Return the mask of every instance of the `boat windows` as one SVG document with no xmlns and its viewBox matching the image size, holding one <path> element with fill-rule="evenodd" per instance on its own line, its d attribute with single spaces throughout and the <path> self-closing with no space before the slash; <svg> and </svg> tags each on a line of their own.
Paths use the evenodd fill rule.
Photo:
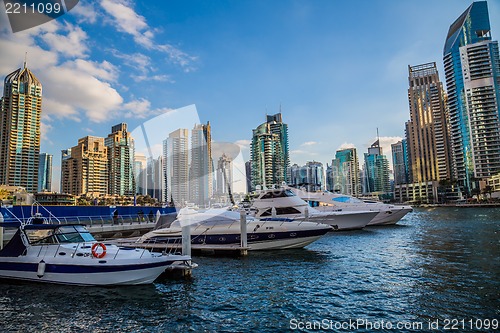
<svg viewBox="0 0 500 333">
<path fill-rule="evenodd" d="M 301 212 L 295 208 L 293 207 L 279 207 L 281 208 L 276 208 L 276 215 L 280 215 L 297 214 L 301 214 Z M 261 214 L 261 216 L 271 216 L 272 214 L 272 208 L 270 208 Z"/>
<path fill-rule="evenodd" d="M 69 243 L 90 242 L 95 241 L 94 237 L 82 226 L 63 226 L 58 228 L 56 232 L 56 237 L 60 243 Z"/>
<path fill-rule="evenodd" d="M 52 229 L 43 229 L 39 230 L 35 229 L 33 230 L 29 229 L 31 230 L 25 230 L 26 235 L 28 238 L 30 244 L 35 244 L 33 243 L 42 244 L 52 244 L 57 243 L 56 239 L 54 238 L 53 231 Z"/>
<path fill-rule="evenodd" d="M 280 191 L 270 191 L 264 194 L 261 198 L 262 199 L 271 199 L 275 198 L 292 197 L 296 195 L 290 190 L 282 190 Z"/>
</svg>

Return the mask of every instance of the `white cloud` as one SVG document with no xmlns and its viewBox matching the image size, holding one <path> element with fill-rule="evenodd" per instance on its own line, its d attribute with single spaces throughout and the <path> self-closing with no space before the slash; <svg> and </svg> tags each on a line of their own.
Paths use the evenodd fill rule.
<svg viewBox="0 0 500 333">
<path fill-rule="evenodd" d="M 127 66 L 131 67 L 139 71 L 144 74 L 147 74 L 151 69 L 151 58 L 143 54 L 139 53 L 128 54 L 124 54 L 117 50 L 111 50 L 112 54 L 119 59 L 123 60 L 123 63 Z"/>
<path fill-rule="evenodd" d="M 149 50 L 155 50 L 163 52 L 167 54 L 170 61 L 181 66 L 187 73 L 194 70 L 193 62 L 197 61 L 197 57 L 192 56 L 169 44 L 161 44 L 154 41 L 154 32 L 148 25 L 144 16 L 137 14 L 129 2 L 118 0 L 104 0 L 100 3 L 104 11 L 111 16 L 111 24 L 119 31 L 131 35 L 136 43 Z"/>
<path fill-rule="evenodd" d="M 147 81 L 145 80 L 151 81 L 166 82 L 170 83 L 174 83 L 175 81 L 170 78 L 170 76 L 166 75 L 132 75 L 130 76 L 138 82 Z"/>
<path fill-rule="evenodd" d="M 127 118 L 131 118 L 142 119 L 151 117 L 168 112 L 173 110 L 169 108 L 161 108 L 151 109 L 151 105 L 149 101 L 141 98 L 142 99 L 135 100 L 124 104 L 123 109 L 128 112 L 122 112 L 121 114 Z"/>
<path fill-rule="evenodd" d="M 52 145 L 53 143 L 49 138 L 48 133 L 52 131 L 53 127 L 51 124 L 46 121 L 43 118 L 40 124 L 41 137 L 41 141 L 44 141 Z"/>
<path fill-rule="evenodd" d="M 95 5 L 93 1 L 91 1 L 87 3 L 84 1 L 79 1 L 78 5 L 73 8 L 70 12 L 72 14 L 77 16 L 78 18 L 78 23 L 88 23 L 92 24 L 96 22 L 98 16 L 97 12 Z"/>
<path fill-rule="evenodd" d="M 303 147 L 306 146 L 311 146 L 319 144 L 317 143 L 319 142 L 312 141 L 308 141 L 303 143 L 299 146 Z"/>
<path fill-rule="evenodd" d="M 244 149 L 248 149 L 250 148 L 251 140 L 238 140 L 234 143 L 239 146 L 240 146 L 240 148 Z"/>
<path fill-rule="evenodd" d="M 68 23 L 65 23 L 64 28 L 56 30 L 57 31 L 48 32 L 42 35 L 41 39 L 48 44 L 49 48 L 56 52 L 60 53 L 68 57 L 85 57 L 88 50 L 88 48 L 85 42 L 88 37 L 87 35 L 80 27 L 74 26 Z M 66 35 L 60 33 L 65 31 Z"/>
<path fill-rule="evenodd" d="M 82 73 L 86 73 L 99 79 L 107 81 L 116 81 L 118 76 L 118 70 L 116 66 L 107 61 L 98 62 L 89 61 L 81 59 L 74 60 L 76 61 L 66 63 L 67 67 L 72 68 Z"/>
<path fill-rule="evenodd" d="M 349 143 L 345 142 L 341 144 L 337 149 L 337 150 L 341 150 L 351 148 L 356 148 L 354 144 L 353 143 Z"/>
</svg>

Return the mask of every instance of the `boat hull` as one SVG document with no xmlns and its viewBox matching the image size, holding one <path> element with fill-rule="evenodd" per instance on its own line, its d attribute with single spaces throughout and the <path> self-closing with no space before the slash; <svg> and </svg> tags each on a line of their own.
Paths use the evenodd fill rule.
<svg viewBox="0 0 500 333">
<path fill-rule="evenodd" d="M 295 217 L 295 219 L 326 224 L 332 226 L 333 231 L 341 231 L 358 230 L 362 229 L 367 226 L 370 222 L 379 212 L 371 212 L 355 212 L 344 214 L 341 212 L 337 212 L 330 214 L 327 213 L 323 214 L 312 215 L 307 218 L 303 217 Z"/>
<path fill-rule="evenodd" d="M 65 263 L 55 258 L 39 258 L 35 261 L 31 258 L 0 258 L 0 278 L 6 279 L 32 281 L 46 283 L 88 286 L 131 285 L 150 284 L 170 266 L 181 259 L 176 256 L 168 257 L 168 256 L 154 258 L 138 263 L 125 260 L 114 260 L 113 264 L 108 264 L 107 260 L 100 260 L 93 258 L 87 258 L 95 263 L 70 264 Z M 40 271 L 40 262 L 43 261 L 45 268 Z"/>
<path fill-rule="evenodd" d="M 381 211 L 368 223 L 368 227 L 369 226 L 394 225 L 395 224 L 399 221 L 408 213 L 412 211 L 412 209 L 404 208 L 397 210 L 399 209 L 393 208 L 395 209 L 385 211 Z"/>
<path fill-rule="evenodd" d="M 315 226 L 302 231 L 300 228 L 294 228 L 295 225 L 304 225 L 306 222 L 281 222 L 282 229 L 269 229 L 269 222 L 253 222 L 248 224 L 247 242 L 249 250 L 273 250 L 282 249 L 303 248 L 318 239 L 332 229 L 330 227 L 313 223 L 307 224 Z M 238 231 L 225 228 L 213 228 L 209 233 L 195 230 L 192 231 L 191 238 L 192 245 L 241 245 L 241 235 L 238 227 Z M 176 242 L 182 234 L 180 230 L 174 230 L 164 231 L 158 230 L 145 235 L 139 242 L 147 244 L 171 244 Z"/>
</svg>

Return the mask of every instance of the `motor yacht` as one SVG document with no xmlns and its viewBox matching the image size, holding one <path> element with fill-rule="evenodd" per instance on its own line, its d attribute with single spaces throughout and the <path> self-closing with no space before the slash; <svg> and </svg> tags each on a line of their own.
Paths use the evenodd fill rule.
<svg viewBox="0 0 500 333">
<path fill-rule="evenodd" d="M 201 245 L 241 245 L 241 216 L 239 211 L 233 211 L 225 209 L 211 209 L 204 211 L 195 211 L 184 208 L 179 213 L 176 220 L 168 227 L 151 231 L 138 239 L 137 243 L 169 243 L 174 242 L 182 236 L 182 226 L 189 226 L 192 244 Z M 331 227 L 325 224 L 291 220 L 287 219 L 270 218 L 260 220 L 247 216 L 246 224 L 247 234 L 247 242 L 249 250 L 269 250 L 303 248 L 318 239 L 329 231 Z"/>
<path fill-rule="evenodd" d="M 295 220 L 323 223 L 332 226 L 333 230 L 340 231 L 362 229 L 379 213 L 367 210 L 351 211 L 336 211 L 322 212 L 308 205 L 308 203 L 295 194 L 289 187 L 283 186 L 275 189 L 269 189 L 258 191 L 255 195 L 250 210 L 256 218 L 279 217 L 291 218 Z"/>
<path fill-rule="evenodd" d="M 50 283 L 89 286 L 136 285 L 151 283 L 167 269 L 178 267 L 192 267 L 190 256 L 174 255 L 164 255 L 146 250 L 97 242 L 84 226 L 79 224 L 59 224 L 49 223 L 38 215 L 24 222 L 20 221 L 0 223 L 0 227 L 18 229 L 9 242 L 0 252 L 0 278 L 7 279 L 32 281 Z"/>
<path fill-rule="evenodd" d="M 391 225 L 395 224 L 403 218 L 407 214 L 413 211 L 412 207 L 408 205 L 396 205 L 370 200 L 362 200 L 348 195 L 333 193 L 325 191 L 321 192 L 308 192 L 296 189 L 291 189 L 295 194 L 299 196 L 317 210 L 322 212 L 341 211 L 373 211 L 377 212 L 376 216 L 368 223 L 369 226 L 378 225 Z"/>
</svg>

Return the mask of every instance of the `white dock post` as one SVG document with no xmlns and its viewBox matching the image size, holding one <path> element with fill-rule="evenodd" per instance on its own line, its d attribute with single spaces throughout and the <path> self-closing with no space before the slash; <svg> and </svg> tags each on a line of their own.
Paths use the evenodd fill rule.
<svg viewBox="0 0 500 333">
<path fill-rule="evenodd" d="M 182 228 L 182 255 L 188 256 L 191 257 L 191 240 L 190 225 L 188 224 L 189 225 L 184 225 Z"/>
<path fill-rule="evenodd" d="M 305 219 L 308 219 L 309 215 L 309 210 L 307 205 L 304 209 L 304 215 Z"/>
<path fill-rule="evenodd" d="M 240 229 L 241 235 L 240 235 L 242 251 L 241 252 L 242 255 L 246 255 L 247 253 L 248 242 L 247 237 L 247 231 L 246 214 L 244 210 L 240 210 Z"/>
<path fill-rule="evenodd" d="M 272 207 L 271 211 L 272 217 L 272 218 L 276 218 L 277 216 L 277 212 L 275 207 Z"/>
</svg>

